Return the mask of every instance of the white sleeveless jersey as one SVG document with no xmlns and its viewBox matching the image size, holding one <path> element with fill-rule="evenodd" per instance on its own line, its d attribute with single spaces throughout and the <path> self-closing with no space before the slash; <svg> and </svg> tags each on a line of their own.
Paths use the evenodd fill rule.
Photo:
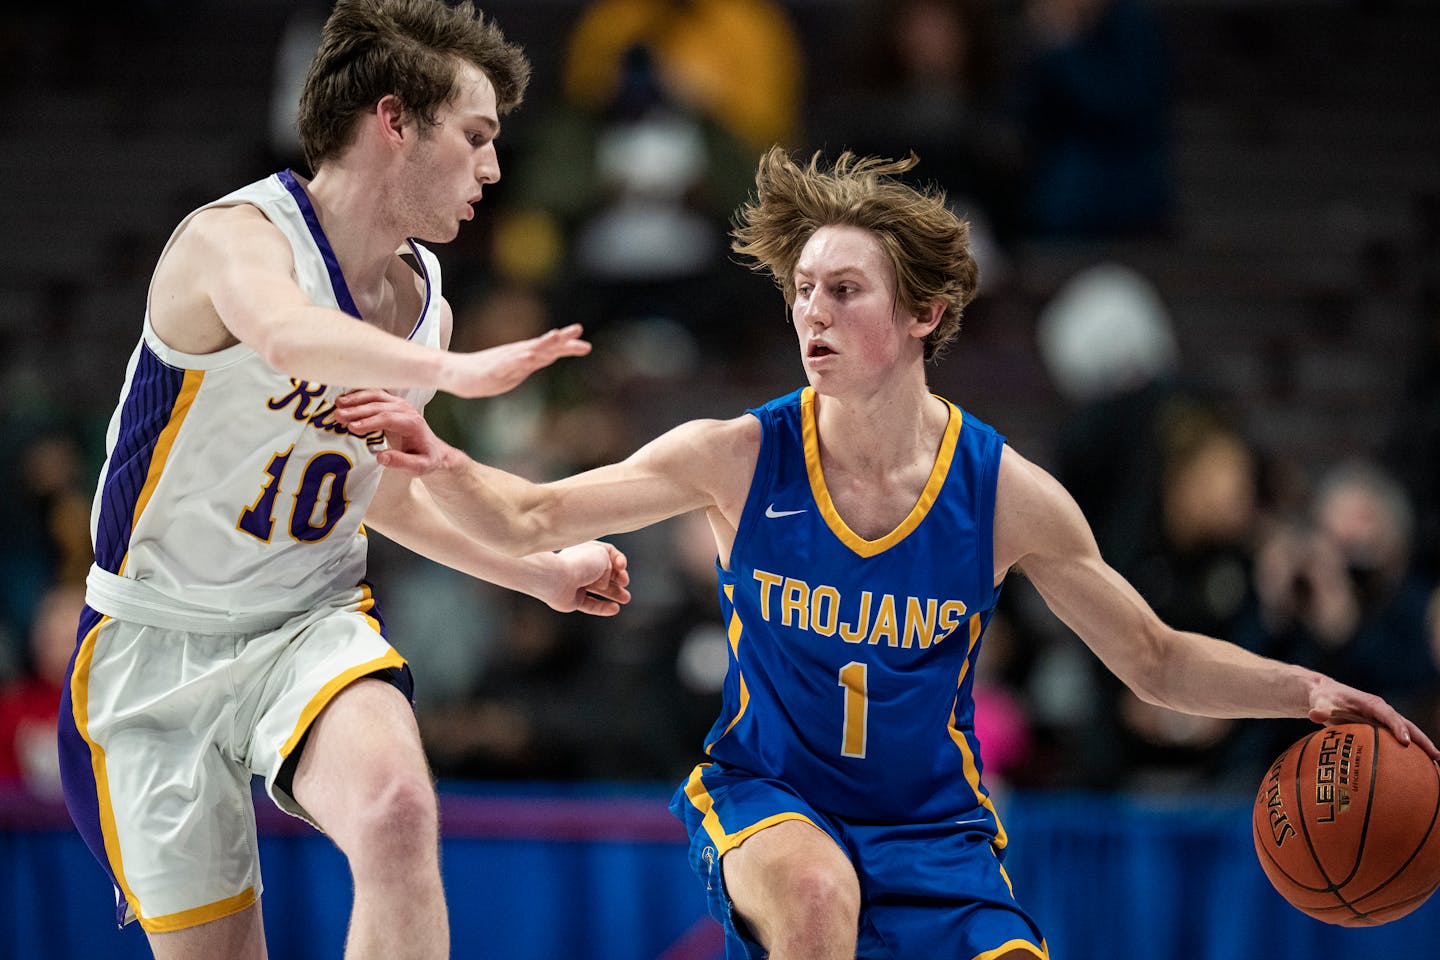
<svg viewBox="0 0 1440 960">
<path fill-rule="evenodd" d="M 92 533 L 96 559 L 89 578 L 89 605 L 118 618 L 184 629 L 250 629 L 307 609 L 329 596 L 359 588 L 366 567 L 366 538 L 361 523 L 382 474 L 372 452 L 383 436 L 354 436 L 332 417 L 335 397 L 355 387 L 298 381 L 276 370 L 244 343 L 201 357 L 169 349 L 155 334 L 147 306 L 143 334 L 129 362 L 124 386 L 107 433 L 107 458 L 92 509 Z M 200 209 L 245 203 L 258 207 L 290 239 L 299 285 L 315 303 L 359 315 L 303 186 L 287 171 L 244 187 Z M 433 254 L 413 241 L 409 244 L 424 282 L 425 300 L 409 339 L 438 348 L 440 341 L 440 270 Z M 435 391 L 410 388 L 401 395 L 422 410 Z M 198 209 L 182 221 L 166 246 L 167 250 Z"/>
</svg>

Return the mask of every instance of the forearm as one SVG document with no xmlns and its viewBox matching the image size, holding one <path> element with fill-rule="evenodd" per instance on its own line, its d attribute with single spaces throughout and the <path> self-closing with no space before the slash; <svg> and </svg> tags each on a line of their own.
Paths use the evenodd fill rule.
<svg viewBox="0 0 1440 960">
<path fill-rule="evenodd" d="M 273 367 L 297 378 L 319 383 L 392 388 L 415 387 L 442 388 L 449 354 L 445 351 L 395 336 L 332 309 L 311 306 L 297 309 L 285 322 L 270 324 L 251 346 Z"/>
<path fill-rule="evenodd" d="M 538 508 L 543 500 L 541 485 L 474 461 L 458 450 L 449 447 L 444 456 L 442 466 L 419 481 L 443 515 L 468 537 L 510 557 L 523 557 L 540 551 L 557 549 L 601 535 L 583 536 L 568 540 L 560 536 L 547 536 Z"/>
<path fill-rule="evenodd" d="M 367 525 L 409 550 L 436 562 L 502 587 L 543 599 L 544 588 L 555 575 L 553 553 L 543 552 L 517 557 L 507 556 L 488 548 L 467 535 L 450 522 L 437 505 L 426 497 L 423 490 L 417 490 L 407 500 L 403 509 L 367 517 Z"/>
<path fill-rule="evenodd" d="M 1130 683 L 1137 695 L 1151 703 L 1186 713 L 1223 718 L 1261 717 L 1276 718 L 1304 718 L 1310 713 L 1315 688 L 1325 679 L 1319 674 L 1302 667 L 1259 656 L 1233 644 L 1205 635 L 1165 629 L 1152 668 Z"/>
<path fill-rule="evenodd" d="M 676 482 L 669 468 L 646 456 L 648 446 L 627 460 L 541 485 L 474 461 L 460 451 L 447 447 L 440 457 L 441 465 L 420 480 L 444 513 L 467 534 L 507 555 L 522 556 L 540 551 L 554 550 L 613 534 L 626 533 L 710 504 L 714 499 L 698 486 Z"/>
</svg>

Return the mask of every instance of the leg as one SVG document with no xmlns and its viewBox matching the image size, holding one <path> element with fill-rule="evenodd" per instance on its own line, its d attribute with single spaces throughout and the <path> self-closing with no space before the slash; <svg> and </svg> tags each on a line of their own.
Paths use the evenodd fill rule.
<svg viewBox="0 0 1440 960">
<path fill-rule="evenodd" d="M 149 943 L 156 960 L 215 960 L 220 957 L 229 960 L 263 960 L 267 956 L 264 941 L 261 907 L 258 902 L 239 912 L 223 918 L 175 932 L 148 934 Z"/>
<path fill-rule="evenodd" d="M 726 854 L 721 862 L 726 887 L 737 913 L 749 925 L 757 940 L 769 951 L 771 960 L 851 960 L 855 957 L 860 904 L 859 884 L 854 868 L 844 851 L 826 834 L 803 820 L 786 820 L 760 831 Z"/>
<path fill-rule="evenodd" d="M 449 954 L 448 922 L 439 868 L 437 801 L 411 707 L 396 688 L 375 679 L 361 679 L 339 692 L 313 722 L 293 782 L 294 797 L 347 856 L 354 880 L 355 900 L 345 955 L 349 960 L 446 958 Z"/>
</svg>

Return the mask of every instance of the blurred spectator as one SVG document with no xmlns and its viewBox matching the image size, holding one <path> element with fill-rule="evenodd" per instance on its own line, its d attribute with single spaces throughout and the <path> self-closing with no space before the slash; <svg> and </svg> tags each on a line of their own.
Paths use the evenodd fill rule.
<svg viewBox="0 0 1440 960">
<path fill-rule="evenodd" d="M 1403 712 L 1415 713 L 1440 676 L 1430 654 L 1436 629 L 1432 614 L 1438 593 L 1435 579 L 1416 575 L 1410 563 L 1414 525 L 1413 508 L 1402 487 L 1392 476 L 1370 461 L 1354 460 L 1329 469 L 1315 489 L 1308 523 L 1281 525 L 1267 535 L 1256 553 L 1255 582 L 1261 604 L 1257 620 L 1239 641 L 1261 653 L 1315 669 L 1383 696 Z M 1276 724 L 1268 749 L 1271 756 L 1306 732 L 1303 723 Z"/>
<path fill-rule="evenodd" d="M 1261 476 L 1259 458 L 1221 401 L 1183 380 L 1170 313 L 1154 284 L 1138 272 L 1120 264 L 1105 263 L 1076 272 L 1043 309 L 1036 328 L 1040 351 L 1058 391 L 1073 407 L 1058 433 L 1055 472 L 1088 517 L 1105 559 L 1128 579 L 1168 624 L 1233 640 L 1257 604 L 1249 575 L 1254 532 L 1260 516 Z M 1221 776 L 1244 784 L 1253 771 L 1234 762 L 1235 723 L 1174 713 L 1139 701 L 1109 673 L 1087 658 L 1084 669 L 1097 689 L 1084 741 L 1074 746 L 1088 756 L 1079 773 L 1090 786 L 1180 789 L 1219 784 Z"/>
<path fill-rule="evenodd" d="M 1168 228 L 1172 214 L 1173 196 L 1169 127 L 1172 102 L 1168 57 L 1155 16 L 1142 0 L 1028 0 L 1024 12 L 1029 48 L 1017 71 L 1016 105 L 1028 170 L 1024 219 L 1028 234 L 1040 238 L 1091 238 L 1151 234 Z"/>
<path fill-rule="evenodd" d="M 517 594 L 499 594 L 486 606 L 495 619 L 494 636 L 483 672 L 464 697 L 447 703 L 420 702 L 417 714 L 433 769 L 442 778 L 530 780 L 606 779 L 669 782 L 685 773 L 701 750 L 718 692 L 712 691 L 714 650 L 690 645 L 724 639 L 680 631 L 679 611 L 694 597 L 675 554 L 682 531 L 669 524 L 626 537 L 608 538 L 632 557 L 638 607 L 627 607 L 624 617 L 579 624 Z M 711 574 L 705 613 L 713 622 L 715 585 Z M 722 645 L 719 659 L 722 675 L 726 660 Z"/>
<path fill-rule="evenodd" d="M 76 643 L 76 630 L 84 598 L 84 587 L 78 584 L 62 584 L 47 591 L 38 604 L 29 637 L 29 660 L 24 675 L 0 689 L 0 782 L 19 782 L 36 795 L 58 796 L 60 789 L 58 752 L 56 742 L 57 718 L 68 664 Z"/>
<path fill-rule="evenodd" d="M 0 640 L 11 638 L 0 653 L 0 677 L 11 671 L 18 656 L 14 647 L 29 635 L 36 606 L 48 585 L 55 583 L 83 583 L 91 558 L 89 523 L 90 503 L 84 491 L 87 468 L 80 444 L 66 429 L 43 423 L 27 423 L 22 416 L 9 433 L 16 442 L 14 459 L 0 460 L 0 479 L 5 494 L 1 497 L 7 549 L 0 552 Z"/>
<path fill-rule="evenodd" d="M 549 779 L 577 779 L 587 776 L 585 742 L 603 735 L 601 718 L 592 712 L 593 696 L 586 690 L 587 664 L 593 658 L 579 630 L 564 628 L 552 611 L 524 596 L 497 593 L 491 608 L 497 620 L 497 642 L 477 683 L 463 698 L 446 703 L 418 702 L 417 715 L 432 768 L 440 778 Z"/>
<path fill-rule="evenodd" d="M 736 326 L 752 323 L 766 288 L 725 262 L 727 217 L 753 185 L 753 154 L 731 130 L 674 92 L 661 70 L 659 40 L 641 38 L 619 53 L 614 82 L 577 92 L 539 119 L 512 165 L 514 188 L 505 194 L 507 212 L 501 215 L 499 230 L 517 221 L 529 227 L 522 235 L 551 251 L 546 272 L 532 271 L 532 283 L 550 284 L 554 296 L 566 304 L 566 321 L 581 321 L 593 336 L 613 324 L 657 320 L 680 324 L 718 360 L 729 358 L 748 341 Z M 696 298 L 695 289 L 706 288 L 710 295 Z"/>
<path fill-rule="evenodd" d="M 1232 640 L 1240 633 L 1244 618 L 1253 614 L 1257 601 L 1252 587 L 1251 566 L 1254 533 L 1259 519 L 1259 460 L 1239 431 L 1214 409 L 1194 402 L 1172 406 L 1162 422 L 1158 521 L 1132 533 L 1144 546 L 1128 578 L 1162 618 L 1176 627 Z M 1242 762 L 1243 748 L 1234 748 L 1239 724 L 1233 721 L 1182 714 L 1141 701 L 1103 670 L 1099 675 L 1110 690 L 1112 732 L 1120 783 L 1131 786 L 1177 790 L 1252 784 L 1265 770 L 1256 760 Z"/>
<path fill-rule="evenodd" d="M 1037 322 L 1038 347 L 1052 382 L 1071 408 L 1057 436 L 1055 476 L 1073 495 L 1089 521 L 1105 558 L 1125 575 L 1133 571 L 1144 547 L 1136 534 L 1152 528 L 1160 511 L 1161 429 L 1168 409 L 1189 395 L 1178 379 L 1179 355 L 1170 314 L 1154 284 L 1132 268 L 1116 263 L 1104 263 L 1081 270 L 1065 282 L 1042 310 Z"/>
<path fill-rule="evenodd" d="M 785 8 L 771 0 L 594 0 L 580 15 L 567 45 L 564 86 L 567 101 L 601 111 L 614 102 L 627 83 L 628 60 L 636 46 L 649 50 L 656 60 L 657 79 L 668 100 L 713 118 L 746 143 L 752 153 L 790 142 L 798 133 L 804 58 L 802 48 Z"/>
<path fill-rule="evenodd" d="M 981 0 L 868 0 L 858 5 L 843 63 L 847 67 L 817 99 L 816 141 L 865 154 L 900 157 L 913 151 L 923 160 L 922 175 L 944 188 L 954 208 L 1002 246 L 1013 237 L 1018 144 L 1012 127 L 1002 121 L 998 8 Z M 991 272 L 982 261 L 982 280 Z"/>
</svg>

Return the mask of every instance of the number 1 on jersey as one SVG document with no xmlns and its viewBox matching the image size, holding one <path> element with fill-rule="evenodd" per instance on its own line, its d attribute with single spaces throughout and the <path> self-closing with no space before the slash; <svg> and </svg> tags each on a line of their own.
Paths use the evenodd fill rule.
<svg viewBox="0 0 1440 960">
<path fill-rule="evenodd" d="M 842 738 L 842 756 L 861 758 L 866 757 L 868 714 L 867 664 L 852 661 L 840 669 L 837 682 L 844 690 L 844 724 Z"/>
</svg>

